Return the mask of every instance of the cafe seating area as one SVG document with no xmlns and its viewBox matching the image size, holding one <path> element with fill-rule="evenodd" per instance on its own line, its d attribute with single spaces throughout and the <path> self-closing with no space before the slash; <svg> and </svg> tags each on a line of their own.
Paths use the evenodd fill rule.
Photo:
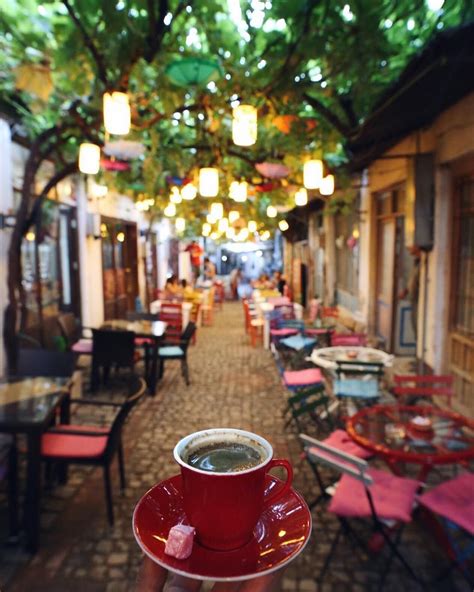
<svg viewBox="0 0 474 592">
<path fill-rule="evenodd" d="M 156 391 L 151 395 L 143 358 L 133 362 L 133 370 L 114 361 L 107 376 L 102 372 L 93 392 L 89 366 L 75 370 L 76 356 L 67 352 L 52 352 L 69 372 L 69 378 L 29 379 L 28 387 L 42 407 L 41 456 L 32 461 L 27 452 L 31 437 L 20 434 L 2 444 L 0 494 L 0 534 L 6 559 L 1 563 L 0 574 L 9 581 L 12 592 L 28 589 L 33 579 L 42 578 L 54 590 L 70 577 L 91 590 L 130 589 L 141 560 L 130 526 L 131 513 L 138 498 L 155 483 L 176 473 L 171 452 L 173 444 L 183 435 L 213 425 L 232 425 L 262 434 L 275 445 L 275 455 L 291 459 L 295 472 L 295 488 L 303 494 L 312 511 L 313 533 L 306 551 L 286 569 L 282 580 L 287 590 L 317 589 L 354 583 L 354 589 L 420 589 L 421 583 L 441 578 L 434 589 L 463 589 L 469 576 L 468 557 L 471 500 L 465 493 L 471 482 L 472 423 L 447 424 L 452 418 L 448 407 L 429 413 L 443 443 L 457 442 L 451 461 L 407 464 L 402 458 L 380 455 L 381 445 L 398 442 L 394 430 L 407 426 L 406 406 L 399 401 L 383 364 L 376 365 L 378 388 L 376 401 L 354 395 L 342 397 L 333 384 L 345 380 L 345 373 L 313 364 L 311 350 L 304 353 L 274 341 L 270 350 L 250 344 L 240 303 L 226 303 L 214 313 L 214 325 L 202 328 L 197 345 L 190 345 L 194 325 L 190 322 L 178 341 L 159 338 Z M 364 440 L 374 432 L 363 432 L 357 418 L 369 417 L 379 409 L 387 408 L 385 435 L 392 437 L 368 446 Z M 406 481 L 411 487 L 402 515 L 377 488 L 384 486 L 390 490 Z M 423 396 L 415 401 L 418 416 L 438 402 Z M 144 350 L 132 331 L 108 330 L 128 336 L 135 351 Z M 423 454 L 423 432 L 414 439 L 417 455 Z M 461 495 L 456 512 L 446 507 L 453 495 Z M 183 367 L 183 355 L 166 355 L 180 347 L 189 366 L 189 377 Z M 353 509 L 355 482 L 360 489 L 360 503 Z M 401 375 L 406 370 L 394 360 L 392 371 Z M 447 532 L 443 545 L 432 533 Z M 77 394 L 65 405 L 73 383 Z M 36 545 L 35 561 L 30 563 L 31 545 Z M 18 502 L 15 512 L 11 513 L 12 493 Z M 45 371 L 53 367 L 45 358 L 41 363 Z M 28 355 L 42 356 L 42 350 L 29 350 Z M 8 454 L 14 441 L 16 455 Z M 12 481 L 12 467 L 18 479 Z M 34 471 L 31 462 L 39 463 Z"/>
</svg>

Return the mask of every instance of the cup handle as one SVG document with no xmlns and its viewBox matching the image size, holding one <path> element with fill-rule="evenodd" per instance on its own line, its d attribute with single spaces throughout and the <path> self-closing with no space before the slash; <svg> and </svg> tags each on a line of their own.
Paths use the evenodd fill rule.
<svg viewBox="0 0 474 592">
<path fill-rule="evenodd" d="M 267 474 L 273 467 L 280 466 L 286 469 L 287 474 L 287 478 L 282 487 L 277 488 L 277 490 L 271 493 L 265 497 L 265 503 L 271 502 L 284 495 L 291 487 L 293 479 L 293 470 L 291 465 L 288 460 L 282 459 L 272 459 L 268 465 L 266 471 Z"/>
</svg>

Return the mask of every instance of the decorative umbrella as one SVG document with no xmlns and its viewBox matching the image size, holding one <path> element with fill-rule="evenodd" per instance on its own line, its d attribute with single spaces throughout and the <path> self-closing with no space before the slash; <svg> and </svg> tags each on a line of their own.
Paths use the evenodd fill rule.
<svg viewBox="0 0 474 592">
<path fill-rule="evenodd" d="M 109 156 L 125 160 L 133 159 L 143 155 L 145 151 L 145 146 L 140 142 L 124 140 L 120 140 L 112 142 L 107 142 L 104 147 L 104 153 Z"/>
<path fill-rule="evenodd" d="M 264 162 L 255 164 L 255 167 L 260 174 L 267 178 L 280 179 L 285 177 L 290 174 L 290 169 L 286 166 L 282 164 Z"/>
<path fill-rule="evenodd" d="M 104 170 L 113 171 L 123 171 L 131 169 L 129 163 L 115 160 L 103 159 L 101 161 L 101 166 Z"/>
<path fill-rule="evenodd" d="M 211 60 L 195 57 L 189 57 L 174 61 L 166 67 L 165 72 L 166 76 L 176 85 L 184 87 L 206 85 L 211 81 L 219 78 L 222 74 L 221 68 L 217 62 Z"/>
<path fill-rule="evenodd" d="M 280 115 L 276 116 L 273 120 L 273 125 L 281 132 L 285 134 L 290 134 L 292 127 L 292 125 L 298 121 L 301 121 L 305 123 L 306 129 L 308 131 L 312 131 L 316 126 L 316 122 L 314 119 L 306 118 L 301 118 L 295 115 L 286 114 L 288 115 Z"/>
<path fill-rule="evenodd" d="M 192 180 L 191 178 L 185 177 L 183 178 L 175 176 L 167 176 L 166 178 L 166 182 L 170 185 L 183 186 L 191 182 Z"/>
</svg>

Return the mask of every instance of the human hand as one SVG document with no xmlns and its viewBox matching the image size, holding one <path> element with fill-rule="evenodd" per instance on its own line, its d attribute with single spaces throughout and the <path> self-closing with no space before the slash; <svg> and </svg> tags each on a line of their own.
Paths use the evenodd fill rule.
<svg viewBox="0 0 474 592">
<path fill-rule="evenodd" d="M 202 582 L 174 574 L 170 574 L 169 579 L 167 570 L 155 563 L 147 557 L 145 557 L 139 572 L 135 592 L 199 592 Z M 279 588 L 279 584 L 284 570 L 280 570 L 269 574 L 241 582 L 218 582 L 212 587 L 212 592 L 276 592 Z"/>
</svg>

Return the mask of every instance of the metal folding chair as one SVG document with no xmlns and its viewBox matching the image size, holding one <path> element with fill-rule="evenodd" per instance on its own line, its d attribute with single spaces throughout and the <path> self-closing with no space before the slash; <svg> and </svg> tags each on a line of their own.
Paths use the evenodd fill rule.
<svg viewBox="0 0 474 592">
<path fill-rule="evenodd" d="M 379 590 L 383 589 L 384 583 L 394 558 L 398 559 L 415 582 L 425 590 L 425 586 L 398 548 L 400 543 L 404 524 L 410 522 L 416 494 L 421 484 L 415 480 L 398 477 L 388 472 L 370 468 L 366 461 L 313 438 L 305 434 L 300 434 L 308 458 L 315 462 L 328 466 L 343 475 L 336 487 L 328 509 L 338 517 L 340 526 L 333 541 L 319 578 L 320 583 L 328 568 L 342 533 L 353 543 L 361 547 L 365 552 L 370 553 L 375 547 L 373 538 L 367 543 L 361 539 L 349 522 L 349 518 L 363 518 L 371 520 L 374 533 L 389 548 L 389 555 L 379 583 Z"/>
</svg>

